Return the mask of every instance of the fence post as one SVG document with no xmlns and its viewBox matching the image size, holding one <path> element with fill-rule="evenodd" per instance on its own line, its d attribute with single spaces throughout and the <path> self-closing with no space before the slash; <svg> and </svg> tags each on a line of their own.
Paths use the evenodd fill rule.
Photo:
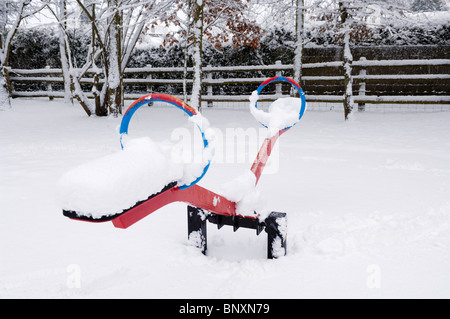
<svg viewBox="0 0 450 319">
<path fill-rule="evenodd" d="M 147 87 L 147 93 L 151 94 L 152 92 L 152 88 L 151 84 L 148 84 Z M 150 72 L 147 76 L 147 79 L 150 80 L 152 79 L 152 75 Z M 150 69 L 152 66 L 151 64 L 147 64 L 146 67 Z"/>
<path fill-rule="evenodd" d="M 280 60 L 277 60 L 275 64 L 278 67 L 280 67 L 280 70 L 276 71 L 276 75 L 277 77 L 281 77 L 282 75 L 281 67 L 282 63 Z M 276 95 L 282 95 L 282 84 L 280 83 L 278 84 L 276 84 Z"/>
<path fill-rule="evenodd" d="M 50 101 L 53 101 L 54 100 L 54 96 L 53 98 L 52 93 L 53 91 L 51 82 L 48 82 L 47 87 L 48 97 Z M 50 70 L 50 66 L 47 65 L 45 68 L 46 70 Z M 49 74 L 46 76 L 50 78 L 52 76 Z"/>
<path fill-rule="evenodd" d="M 360 79 L 359 88 L 359 93 L 358 97 L 365 97 L 366 93 L 366 83 L 364 78 Z M 363 77 L 367 75 L 367 70 L 365 65 L 363 65 L 360 70 L 359 74 L 362 78 Z M 358 103 L 358 111 L 360 112 L 364 112 L 365 110 L 365 103 Z M 360 62 L 365 62 L 368 60 L 364 57 L 360 57 Z"/>
<path fill-rule="evenodd" d="M 213 96 L 213 88 L 211 84 L 210 83 L 207 87 L 207 97 L 210 98 Z M 211 80 L 213 79 L 213 75 L 212 72 L 208 72 L 207 75 L 207 80 Z M 213 101 L 208 101 L 207 103 L 207 107 L 213 107 Z M 208 65 L 208 68 L 212 68 L 212 65 Z"/>
</svg>

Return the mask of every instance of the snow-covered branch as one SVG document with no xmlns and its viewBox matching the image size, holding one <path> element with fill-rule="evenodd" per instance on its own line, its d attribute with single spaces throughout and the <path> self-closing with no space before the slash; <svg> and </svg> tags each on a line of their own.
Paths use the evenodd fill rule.
<svg viewBox="0 0 450 319">
<path fill-rule="evenodd" d="M 10 98 L 10 88 L 8 78 L 7 68 L 10 54 L 12 41 L 17 32 L 20 25 L 23 20 L 40 11 L 47 5 L 41 2 L 36 1 L 32 4 L 32 0 L 22 0 L 18 1 L 6 0 L 1 0 L 0 7 L 0 111 L 11 107 Z"/>
<path fill-rule="evenodd" d="M 74 66 L 79 64 L 74 60 L 74 56 L 69 52 L 68 69 L 75 88 L 74 96 L 78 99 L 86 111 L 88 115 L 92 114 L 94 109 L 96 115 L 102 116 L 112 113 L 117 115 L 121 112 L 123 104 L 123 73 L 138 41 L 149 23 L 154 20 L 159 11 L 176 2 L 175 0 L 66 0 L 60 0 L 69 2 L 71 10 L 78 10 L 84 18 L 79 21 L 82 25 L 83 30 L 91 30 L 91 43 L 82 67 L 78 70 L 74 71 Z M 103 71 L 97 73 L 104 75 L 105 81 L 101 92 L 94 88 L 96 98 L 94 108 L 84 94 L 78 81 L 92 66 L 97 70 L 100 65 Z M 67 33 L 68 26 L 62 21 L 63 17 L 53 14 L 57 17 L 59 26 L 62 30 L 65 45 L 61 45 L 61 50 L 64 46 L 70 52 L 71 47 Z"/>
</svg>

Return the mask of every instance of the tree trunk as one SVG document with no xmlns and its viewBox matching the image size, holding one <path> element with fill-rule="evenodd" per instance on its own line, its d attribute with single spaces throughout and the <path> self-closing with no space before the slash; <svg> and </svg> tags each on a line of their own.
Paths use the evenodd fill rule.
<svg viewBox="0 0 450 319">
<path fill-rule="evenodd" d="M 349 41 L 349 36 L 350 38 L 349 32 L 346 32 L 345 37 L 344 35 L 345 40 L 344 47 L 344 86 L 345 90 L 344 97 L 344 104 L 345 120 L 348 120 L 352 113 L 354 108 L 353 95 L 353 84 L 352 69 L 353 55 L 352 57 Z"/>
<path fill-rule="evenodd" d="M 0 4 L 0 111 L 5 110 L 11 108 L 10 98 L 10 94 L 8 88 L 8 80 L 6 70 L 4 66 L 6 65 L 6 56 L 7 56 L 6 52 L 7 48 L 6 39 L 6 31 L 7 33 L 6 27 L 8 15 L 7 12 L 7 5 L 5 0 L 2 0 Z"/>
<path fill-rule="evenodd" d="M 344 110 L 345 120 L 348 120 L 352 114 L 354 108 L 353 95 L 353 85 L 352 70 L 353 56 L 351 52 L 350 43 L 350 27 L 348 11 L 343 2 L 339 2 L 339 8 L 341 16 L 341 22 L 343 26 L 344 30 L 343 39 L 343 51 L 344 73 L 344 87 L 345 91 L 344 96 Z"/>
<path fill-rule="evenodd" d="M 194 9 L 193 34 L 194 38 L 193 47 L 193 66 L 194 68 L 193 85 L 191 100 L 191 106 L 201 111 L 202 93 L 202 78 L 203 74 L 202 65 L 202 51 L 203 29 L 203 0 L 196 0 L 198 1 L 193 1 Z"/>
<path fill-rule="evenodd" d="M 120 14 L 117 10 L 113 17 L 113 20 L 110 27 L 109 37 L 110 35 L 110 47 L 108 59 L 108 80 L 109 92 L 107 93 L 109 100 L 108 104 L 109 104 L 110 113 L 116 116 L 122 113 L 122 100 L 123 91 L 122 86 L 123 82 L 121 62 L 121 34 L 120 30 L 121 22 L 121 18 Z M 118 4 L 118 0 L 114 0 L 114 5 L 117 9 Z"/>
<path fill-rule="evenodd" d="M 73 104 L 72 91 L 72 82 L 69 70 L 68 54 L 67 49 L 65 37 L 65 32 L 67 23 L 66 22 L 67 19 L 66 0 L 59 0 L 59 23 L 61 24 L 59 33 L 59 43 L 61 62 L 62 69 L 64 82 L 64 102 L 67 103 Z"/>
<path fill-rule="evenodd" d="M 302 68 L 304 48 L 304 0 L 296 0 L 296 41 L 294 61 L 294 80 L 302 86 Z M 298 91 L 293 88 L 291 91 L 291 96 L 298 96 Z"/>
<path fill-rule="evenodd" d="M 184 100 L 187 104 L 188 100 L 187 86 L 188 74 L 188 55 L 189 41 L 191 29 L 192 7 L 192 0 L 189 0 L 188 7 L 188 18 L 187 16 L 188 23 L 185 40 L 184 53 L 184 58 L 183 79 L 183 92 Z"/>
<path fill-rule="evenodd" d="M 94 81 L 92 91 L 94 98 L 95 111 L 95 115 L 101 117 L 108 116 L 108 108 L 105 104 L 105 102 L 102 103 L 101 94 L 98 89 L 99 87 L 100 77 L 101 71 L 96 65 L 95 57 L 96 41 L 95 23 L 96 19 L 96 7 L 95 3 L 92 3 L 91 24 L 91 44 L 92 56 L 91 58 L 93 66 L 96 71 L 93 79 Z"/>
<path fill-rule="evenodd" d="M 74 89 L 74 96 L 78 101 L 88 116 L 91 116 L 93 112 L 92 109 L 93 109 L 90 102 L 87 97 L 83 92 L 80 84 L 78 76 L 75 76 L 71 79 L 73 79 Z"/>
</svg>

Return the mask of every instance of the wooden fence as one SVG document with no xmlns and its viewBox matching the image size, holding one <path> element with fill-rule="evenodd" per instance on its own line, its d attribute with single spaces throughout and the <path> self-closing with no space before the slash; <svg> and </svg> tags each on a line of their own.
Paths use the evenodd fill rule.
<svg viewBox="0 0 450 319">
<path fill-rule="evenodd" d="M 353 99 L 362 111 L 364 104 L 450 104 L 450 59 L 420 60 L 368 60 L 362 58 L 352 63 Z M 203 99 L 210 107 L 216 102 L 247 102 L 250 94 L 261 83 L 269 77 L 276 76 L 292 76 L 294 65 L 284 65 L 278 62 L 274 65 L 262 66 L 242 66 L 204 67 Z M 160 68 L 148 66 L 143 68 L 126 68 L 123 81 L 126 99 L 135 99 L 149 93 L 166 93 L 181 97 L 183 92 L 183 68 Z M 342 103 L 345 95 L 343 61 L 303 64 L 302 83 L 308 102 L 331 102 Z M 9 71 L 13 97 L 47 97 L 51 99 L 64 96 L 62 70 L 48 68 L 33 70 L 12 69 Z M 290 87 L 280 83 L 264 90 L 261 101 L 272 101 L 284 95 L 289 95 Z M 93 72 L 89 72 L 81 81 L 86 92 L 90 92 L 94 83 Z M 191 73 L 193 69 L 189 69 L 187 84 L 192 85 Z M 104 82 L 100 78 L 100 85 Z"/>
</svg>

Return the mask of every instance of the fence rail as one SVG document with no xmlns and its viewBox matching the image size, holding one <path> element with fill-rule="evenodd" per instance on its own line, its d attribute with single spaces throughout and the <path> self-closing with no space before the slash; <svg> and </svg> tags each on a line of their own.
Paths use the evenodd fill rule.
<svg viewBox="0 0 450 319">
<path fill-rule="evenodd" d="M 368 60 L 362 58 L 352 63 L 353 93 L 354 102 L 359 104 L 360 108 L 367 104 L 450 104 L 450 59 L 422 60 Z M 204 67 L 203 94 L 202 99 L 211 105 L 215 102 L 246 102 L 250 93 L 259 84 L 271 76 L 292 76 L 293 65 L 283 65 L 279 60 L 276 64 L 264 66 L 240 66 Z M 343 61 L 303 64 L 302 85 L 305 89 L 307 102 L 342 102 L 344 98 L 344 80 Z M 159 90 L 181 97 L 182 93 L 184 68 L 161 68 L 148 66 L 141 68 L 127 68 L 124 73 L 125 99 L 134 99 L 146 94 Z M 13 97 L 41 97 L 56 98 L 65 96 L 62 90 L 63 78 L 61 69 L 46 69 L 29 70 L 9 69 Z M 284 95 L 289 95 L 289 89 L 279 84 L 260 98 L 264 101 L 272 101 Z M 88 93 L 94 84 L 94 70 L 90 70 L 81 81 Z M 187 84 L 192 86 L 192 79 L 187 79 Z M 104 84 L 104 79 L 100 78 L 99 85 Z M 191 74 L 193 70 L 189 68 L 187 73 Z"/>
</svg>

